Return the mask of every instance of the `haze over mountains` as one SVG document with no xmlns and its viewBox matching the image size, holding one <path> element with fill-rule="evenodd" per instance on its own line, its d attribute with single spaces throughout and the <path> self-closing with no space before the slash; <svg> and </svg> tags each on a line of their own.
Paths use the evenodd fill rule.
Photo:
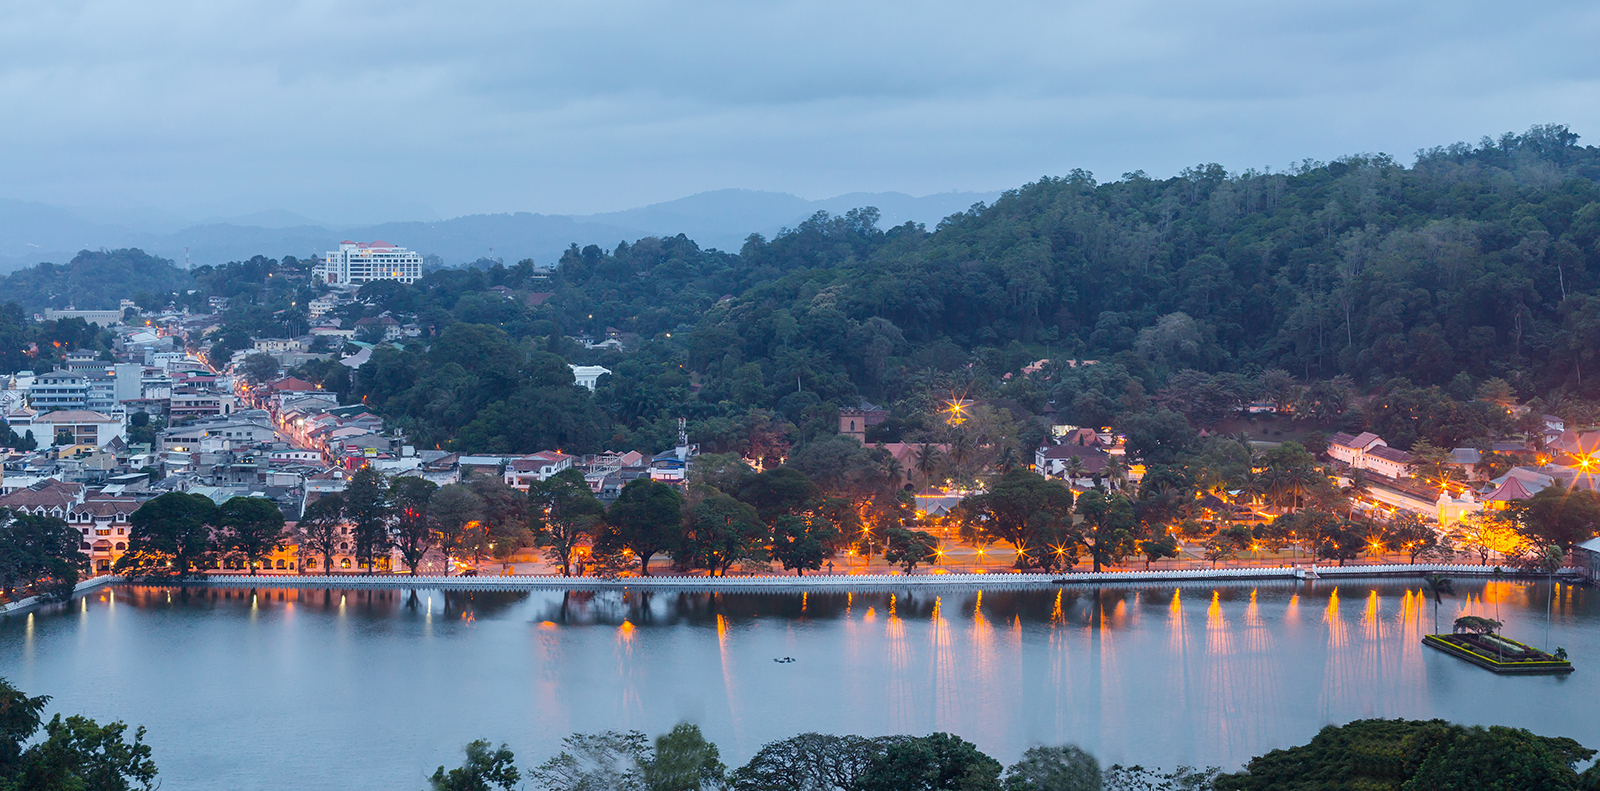
<svg viewBox="0 0 1600 791">
<path fill-rule="evenodd" d="M 784 227 L 792 227 L 819 210 L 837 213 L 871 205 L 881 210 L 880 228 L 915 221 L 932 227 L 945 217 L 965 210 L 975 203 L 992 201 L 1001 193 L 953 192 L 916 197 L 900 193 L 854 193 L 821 200 L 807 200 L 787 193 L 725 189 L 623 211 L 589 215 L 546 215 L 521 212 L 359 226 L 331 225 L 284 210 L 193 221 L 148 209 L 114 211 L 75 209 L 17 200 L 0 200 L 0 273 L 42 262 L 66 263 L 78 250 L 132 247 L 182 263 L 186 257 L 194 265 L 223 263 L 256 255 L 306 257 L 334 248 L 341 239 L 371 240 L 380 238 L 441 259 L 449 266 L 489 256 L 511 262 L 531 257 L 540 264 L 552 264 L 569 244 L 611 246 L 645 236 L 685 234 L 703 247 L 737 251 L 749 233 L 771 236 Z"/>
</svg>

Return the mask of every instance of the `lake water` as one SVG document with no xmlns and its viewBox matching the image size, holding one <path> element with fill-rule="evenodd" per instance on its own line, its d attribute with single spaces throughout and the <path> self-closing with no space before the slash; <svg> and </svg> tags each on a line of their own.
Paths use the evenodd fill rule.
<svg viewBox="0 0 1600 791">
<path fill-rule="evenodd" d="M 1413 581 L 1319 583 L 1005 591 L 798 593 L 563 592 L 479 593 L 444 591 L 119 587 L 96 590 L 72 602 L 0 620 L 0 673 L 27 692 L 54 696 L 50 709 L 146 725 L 165 791 L 197 789 L 420 789 L 436 765 L 459 763 L 460 746 L 476 737 L 508 742 L 524 765 L 550 756 L 569 732 L 635 728 L 654 736 L 682 719 L 699 724 L 735 766 L 766 742 L 806 731 L 866 734 L 956 732 L 1007 763 L 1033 743 L 1077 742 L 1110 763 L 1238 765 L 1254 754 L 1307 741 L 1322 725 L 1369 717 L 1441 718 L 1464 723 L 1509 724 L 1600 746 L 1600 591 L 1562 586 L 1556 596 L 1550 646 L 1566 646 L 1579 669 L 1568 677 L 1501 677 L 1420 645 L 1434 618 Z M 1540 583 L 1461 581 L 1438 615 L 1444 630 L 1458 613 L 1499 617 L 1508 636 L 1544 645 L 1546 587 Z"/>
</svg>

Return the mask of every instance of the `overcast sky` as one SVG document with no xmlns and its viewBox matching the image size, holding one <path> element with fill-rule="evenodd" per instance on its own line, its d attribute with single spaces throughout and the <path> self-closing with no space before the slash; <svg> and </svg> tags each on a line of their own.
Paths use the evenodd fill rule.
<svg viewBox="0 0 1600 791">
<path fill-rule="evenodd" d="M 281 208 L 339 222 L 512 211 L 583 213 L 623 209 L 726 186 L 781 191 L 815 199 L 853 191 L 933 192 L 1002 189 L 1081 166 L 1106 181 L 1137 168 L 1162 177 L 1199 162 L 1219 162 L 1234 171 L 1378 150 L 1410 162 L 1415 149 L 1558 121 L 1600 144 L 1600 4 L 1589 2 L 1393 2 L 1122 0 L 1099 2 L 837 2 L 833 0 L 444 2 L 95 2 L 10 0 L 0 6 L 0 196 L 61 204 L 147 206 L 195 217 Z"/>
</svg>

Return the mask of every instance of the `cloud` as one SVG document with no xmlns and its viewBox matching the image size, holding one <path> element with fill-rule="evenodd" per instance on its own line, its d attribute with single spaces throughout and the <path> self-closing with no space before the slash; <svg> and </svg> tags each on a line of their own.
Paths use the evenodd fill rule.
<svg viewBox="0 0 1600 791">
<path fill-rule="evenodd" d="M 146 205 L 198 215 L 284 208 L 339 222 L 520 210 L 569 213 L 619 209 L 724 186 L 780 190 L 815 198 L 851 191 L 995 189 L 1082 166 L 1109 178 L 1138 167 L 1158 176 L 1207 160 L 1238 170 L 1376 150 L 1406 158 L 1417 148 L 1556 121 L 1586 135 L 1599 128 L 1596 62 L 1587 54 L 1600 29 L 1600 8 L 1570 1 L 1515 8 L 1482 2 L 1383 4 L 1372 2 L 929 2 L 556 0 L 542 3 L 304 2 L 17 2 L 0 7 L 1 182 L 7 197 L 70 203 Z"/>
</svg>

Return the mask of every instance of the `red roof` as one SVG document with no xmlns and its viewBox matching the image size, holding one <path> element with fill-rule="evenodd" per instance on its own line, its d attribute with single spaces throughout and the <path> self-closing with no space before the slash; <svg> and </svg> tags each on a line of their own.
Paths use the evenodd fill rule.
<svg viewBox="0 0 1600 791">
<path fill-rule="evenodd" d="M 273 389 L 279 391 L 300 392 L 311 391 L 317 389 L 315 385 L 300 379 L 296 377 L 290 376 L 271 382 L 269 386 Z"/>
<path fill-rule="evenodd" d="M 1483 501 L 1489 501 L 1507 502 L 1527 499 L 1533 496 L 1517 477 L 1508 477 L 1505 482 L 1494 491 L 1484 496 Z"/>
</svg>

